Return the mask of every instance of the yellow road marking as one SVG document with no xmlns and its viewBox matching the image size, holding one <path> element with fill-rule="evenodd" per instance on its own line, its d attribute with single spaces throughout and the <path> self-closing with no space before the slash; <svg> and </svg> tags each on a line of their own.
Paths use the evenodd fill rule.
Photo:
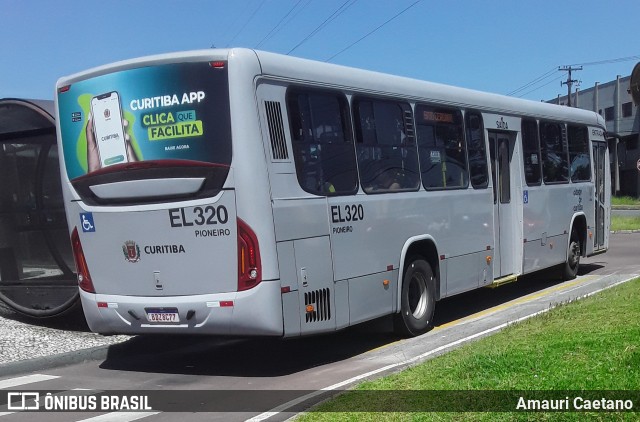
<svg viewBox="0 0 640 422">
<path fill-rule="evenodd" d="M 543 297 L 553 292 L 565 290 L 569 288 L 593 279 L 597 276 L 584 276 L 573 281 L 564 283 L 558 286 L 549 288 L 537 293 L 533 293 L 518 299 L 513 300 L 508 302 L 462 318 L 434 327 L 433 331 L 435 331 L 455 325 L 465 321 L 478 318 L 502 310 Z"/>
<path fill-rule="evenodd" d="M 518 299 L 513 300 L 508 302 L 476 313 L 435 327 L 432 331 L 437 331 L 471 320 L 509 308 L 513 306 L 531 301 L 547 295 L 553 292 L 562 291 L 599 277 L 597 276 L 590 275 L 580 277 L 573 281 L 566 282 L 558 286 L 548 288 L 540 292 L 530 294 Z M 398 340 L 370 350 L 369 352 L 379 350 L 400 342 L 402 340 Z"/>
</svg>

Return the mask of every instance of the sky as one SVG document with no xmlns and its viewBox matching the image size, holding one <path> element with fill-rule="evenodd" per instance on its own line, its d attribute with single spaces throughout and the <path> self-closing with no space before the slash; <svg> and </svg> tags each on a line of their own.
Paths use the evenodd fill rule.
<svg viewBox="0 0 640 422">
<path fill-rule="evenodd" d="M 628 76 L 640 58 L 637 24 L 640 13 L 639 0 L 527 0 L 180 0 L 107 0 L 0 0 L 0 98 L 52 99 L 57 78 L 108 63 L 160 53 L 211 48 L 246 47 L 366 69 L 539 101 L 567 94 L 566 73 L 557 69 L 562 65 L 584 65 L 571 76 L 580 81 L 580 90 L 616 79 L 616 75 Z"/>
</svg>

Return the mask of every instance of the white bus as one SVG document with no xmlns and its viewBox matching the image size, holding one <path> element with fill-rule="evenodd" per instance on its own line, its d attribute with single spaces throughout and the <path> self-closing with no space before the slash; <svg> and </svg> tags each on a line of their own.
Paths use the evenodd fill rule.
<svg viewBox="0 0 640 422">
<path fill-rule="evenodd" d="M 392 313 L 398 332 L 416 336 L 430 329 L 437 300 L 477 288 L 501 284 L 537 270 L 558 266 L 565 278 L 575 278 L 580 258 L 607 251 L 610 202 L 609 164 L 603 119 L 596 113 L 246 49 L 212 49 L 123 61 L 58 80 L 56 104 L 63 191 L 84 312 L 91 330 L 101 333 L 188 333 L 283 336 L 290 337 L 337 330 Z"/>
</svg>

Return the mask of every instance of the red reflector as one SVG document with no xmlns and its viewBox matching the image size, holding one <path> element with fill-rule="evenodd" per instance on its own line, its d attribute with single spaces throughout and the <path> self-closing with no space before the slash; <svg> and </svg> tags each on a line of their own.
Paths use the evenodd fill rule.
<svg viewBox="0 0 640 422">
<path fill-rule="evenodd" d="M 286 287 L 281 287 L 281 293 L 289 293 L 291 290 L 290 286 L 284 286 Z"/>
<path fill-rule="evenodd" d="M 86 260 L 83 251 L 77 228 L 78 227 L 74 227 L 71 237 L 72 250 L 76 267 L 76 275 L 77 273 L 79 287 L 83 290 L 90 293 L 95 293 L 95 289 L 93 284 L 91 278 Z"/>
<path fill-rule="evenodd" d="M 445 260 L 446 256 L 445 258 L 445 255 L 440 255 L 440 259 L 443 260 Z"/>
<path fill-rule="evenodd" d="M 106 308 L 108 307 L 108 303 L 104 302 L 97 302 L 97 307 L 100 308 Z"/>
<path fill-rule="evenodd" d="M 66 92 L 70 90 L 70 85 L 65 86 L 61 87 L 58 89 L 58 93 L 62 93 Z"/>
<path fill-rule="evenodd" d="M 233 301 L 220 301 L 220 307 L 233 307 L 234 305 Z"/>
<path fill-rule="evenodd" d="M 393 265 L 387 265 L 387 271 L 392 271 L 393 269 Z"/>
<path fill-rule="evenodd" d="M 486 245 L 486 250 L 491 250 L 491 246 L 489 244 L 487 247 Z"/>
<path fill-rule="evenodd" d="M 221 69 L 225 67 L 225 62 L 223 61 L 212 61 L 214 62 L 210 62 L 210 66 L 217 69 Z"/>
</svg>

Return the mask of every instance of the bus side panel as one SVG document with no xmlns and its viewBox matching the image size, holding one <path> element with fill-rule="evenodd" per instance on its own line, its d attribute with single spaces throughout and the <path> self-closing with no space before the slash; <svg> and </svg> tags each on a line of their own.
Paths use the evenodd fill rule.
<svg viewBox="0 0 640 422">
<path fill-rule="evenodd" d="M 335 301 L 336 328 L 337 330 L 345 328 L 350 325 L 349 302 L 350 299 L 349 284 L 347 280 L 337 281 L 334 285 L 335 295 L 334 293 Z"/>
<path fill-rule="evenodd" d="M 329 231 L 327 219 L 327 211 L 326 198 L 322 198 L 309 196 L 305 199 L 279 200 L 273 199 L 273 214 L 276 240 L 279 242 L 289 240 L 312 237 L 324 236 L 328 235 Z M 289 175 L 288 182 L 296 184 L 295 175 Z"/>
<path fill-rule="evenodd" d="M 528 200 L 524 207 L 524 237 L 525 241 L 524 266 L 524 273 L 547 268 L 565 262 L 566 256 L 566 248 L 570 226 L 574 212 L 574 206 L 579 202 L 578 198 L 573 201 L 567 201 L 567 198 L 572 197 L 575 189 L 574 184 L 560 184 L 558 185 L 549 185 L 538 187 L 528 187 Z M 582 197 L 586 199 L 586 194 Z"/>
<path fill-rule="evenodd" d="M 382 315 L 393 313 L 393 307 L 397 300 L 396 296 L 397 292 L 398 269 L 395 270 L 356 278 L 349 280 L 349 301 L 350 323 L 354 324 L 372 319 Z"/>
<path fill-rule="evenodd" d="M 438 243 L 438 255 L 445 256 L 444 262 L 454 266 L 461 262 L 467 270 L 450 274 L 445 278 L 441 271 L 441 297 L 446 296 L 445 283 L 455 286 L 455 293 L 478 287 L 479 279 L 487 265 L 484 261 L 488 249 L 493 248 L 493 224 L 491 191 L 487 189 L 476 190 L 468 189 L 442 192 L 415 192 L 337 197 L 328 197 L 331 229 L 331 248 L 336 279 L 352 279 L 371 274 L 383 274 L 391 268 L 403 272 L 400 267 L 401 253 L 407 240 L 418 235 L 431 235 Z M 464 256 L 476 253 L 483 258 L 475 261 L 474 268 L 467 267 Z M 351 320 L 359 320 L 368 316 L 360 316 L 351 312 Z M 351 307 L 359 299 L 353 296 L 350 300 Z M 375 291 L 375 282 L 371 286 L 370 295 Z"/>
<path fill-rule="evenodd" d="M 526 193 L 527 199 L 523 207 L 523 241 L 524 245 L 523 270 L 524 274 L 544 268 L 549 265 L 546 260 L 540 260 L 541 249 L 546 243 L 546 227 L 544 219 L 544 215 L 546 208 L 544 202 L 544 186 L 525 186 L 524 189 Z M 541 240 L 544 236 L 545 240 Z M 545 253 L 547 248 L 545 247 Z"/>
<path fill-rule="evenodd" d="M 578 183 L 572 183 L 572 190 L 568 205 L 573 206 L 572 225 L 577 226 L 576 219 L 584 219 L 586 226 L 580 234 L 587 241 L 584 246 L 585 255 L 590 255 L 593 250 L 593 237 L 589 239 L 589 231 L 593 232 L 595 217 L 595 209 L 594 196 L 595 188 L 592 182 L 582 182 Z M 567 229 L 570 236 L 573 226 Z"/>
<path fill-rule="evenodd" d="M 447 276 L 446 291 L 448 296 L 470 290 L 470 288 L 476 288 L 489 282 L 493 281 L 493 273 L 490 264 L 491 260 L 487 260 L 487 256 L 491 256 L 491 251 L 482 251 L 458 257 L 449 261 L 450 267 Z"/>
<path fill-rule="evenodd" d="M 328 236 L 303 239 L 293 241 L 298 284 L 298 290 L 301 313 L 305 313 L 301 318 L 301 334 L 317 333 L 335 330 L 336 325 L 335 312 L 335 295 L 329 238 Z"/>
<path fill-rule="evenodd" d="M 281 289 L 286 292 L 282 294 L 283 306 L 283 316 L 285 336 L 293 336 L 300 335 L 300 329 L 301 315 L 298 297 L 298 285 L 296 273 L 296 269 L 294 249 L 294 245 L 291 240 L 286 242 L 278 242 L 276 246 L 277 250 Z"/>
<path fill-rule="evenodd" d="M 565 261 L 566 255 L 566 247 L 568 240 L 568 235 L 558 235 L 560 236 L 546 237 L 532 241 L 528 241 L 524 245 L 525 269 L 524 273 L 527 273 L 551 267 Z"/>
</svg>

